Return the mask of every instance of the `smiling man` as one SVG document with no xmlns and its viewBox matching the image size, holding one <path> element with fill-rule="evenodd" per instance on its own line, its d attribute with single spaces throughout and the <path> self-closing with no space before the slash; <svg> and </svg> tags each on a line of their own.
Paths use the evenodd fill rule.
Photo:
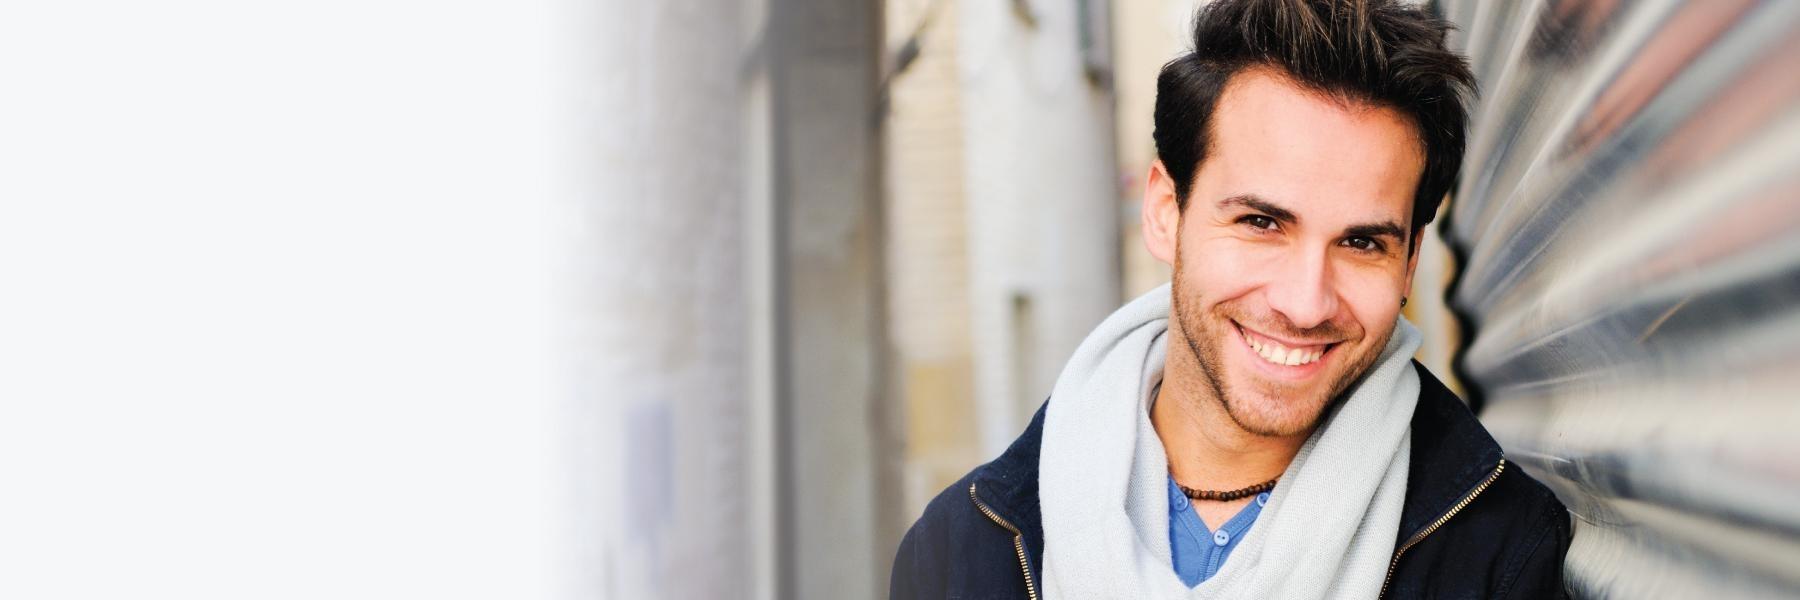
<svg viewBox="0 0 1800 600">
<path fill-rule="evenodd" d="M 1172 282 L 1122 307 L 1090 334 L 1064 368 L 1048 401 L 1013 446 L 935 498 L 899 547 L 890 587 L 894 598 L 1369 598 L 1380 597 L 1537 598 L 1562 596 L 1561 563 L 1570 540 L 1567 511 L 1546 488 L 1506 462 L 1500 447 L 1453 394 L 1412 359 L 1422 336 L 1399 315 L 1417 263 L 1420 236 L 1460 169 L 1471 76 L 1463 59 L 1444 48 L 1446 24 L 1409 5 L 1371 0 L 1220 0 L 1197 15 L 1193 51 L 1167 64 L 1159 77 L 1154 120 L 1158 159 L 1148 176 L 1141 219 L 1148 252 L 1174 267 Z"/>
</svg>

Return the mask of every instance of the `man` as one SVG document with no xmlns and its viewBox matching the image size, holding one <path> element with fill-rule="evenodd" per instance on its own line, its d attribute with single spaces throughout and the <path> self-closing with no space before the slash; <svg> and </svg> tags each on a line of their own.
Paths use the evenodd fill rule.
<svg viewBox="0 0 1800 600">
<path fill-rule="evenodd" d="M 1124 306 L 1090 334 L 1065 367 L 1044 407 L 1010 449 L 941 493 L 907 534 L 895 559 L 890 595 L 897 598 L 1178 598 L 1562 597 L 1561 564 L 1570 539 L 1567 511 L 1547 489 L 1505 461 L 1500 448 L 1457 398 L 1411 358 L 1422 336 L 1399 315 L 1417 263 L 1420 235 L 1455 178 L 1462 158 L 1470 74 L 1464 60 L 1443 47 L 1446 25 L 1413 7 L 1375 0 L 1221 0 L 1197 15 L 1193 52 L 1166 64 L 1159 78 L 1154 120 L 1158 160 L 1148 174 L 1141 221 L 1148 251 L 1174 268 L 1171 283 Z"/>
</svg>

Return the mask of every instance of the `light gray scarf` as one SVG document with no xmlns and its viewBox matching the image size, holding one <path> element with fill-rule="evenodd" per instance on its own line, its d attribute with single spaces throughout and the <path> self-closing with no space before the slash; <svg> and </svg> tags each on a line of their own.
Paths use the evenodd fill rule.
<svg viewBox="0 0 1800 600">
<path fill-rule="evenodd" d="M 1256 522 L 1215 575 L 1191 590 L 1173 572 L 1168 534 L 1167 457 L 1148 416 L 1147 397 L 1159 380 L 1165 352 L 1171 288 L 1166 284 L 1120 308 L 1084 340 L 1057 379 L 1045 420 L 1040 461 L 1040 497 L 1045 538 L 1043 582 L 1046 598 L 1374 598 L 1379 594 L 1393 550 L 1407 481 L 1411 420 L 1420 384 L 1409 360 L 1422 341 L 1419 332 L 1402 318 L 1376 363 L 1297 452 Z"/>
</svg>

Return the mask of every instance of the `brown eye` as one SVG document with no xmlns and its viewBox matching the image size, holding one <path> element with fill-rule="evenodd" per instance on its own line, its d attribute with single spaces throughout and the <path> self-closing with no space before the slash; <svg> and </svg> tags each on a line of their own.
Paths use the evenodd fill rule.
<svg viewBox="0 0 1800 600">
<path fill-rule="evenodd" d="M 1272 218 L 1262 215 L 1248 215 L 1239 219 L 1239 223 L 1244 223 L 1258 229 L 1271 230 L 1275 229 L 1276 223 Z"/>
<path fill-rule="evenodd" d="M 1361 251 L 1377 251 L 1381 249 L 1380 243 L 1370 238 L 1364 237 L 1353 237 L 1345 240 L 1344 244 L 1354 249 Z"/>
</svg>

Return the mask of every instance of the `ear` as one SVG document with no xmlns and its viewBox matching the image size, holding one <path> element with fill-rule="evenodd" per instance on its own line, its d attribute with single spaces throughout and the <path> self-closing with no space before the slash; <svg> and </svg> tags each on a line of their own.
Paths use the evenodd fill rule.
<svg viewBox="0 0 1800 600">
<path fill-rule="evenodd" d="M 1162 162 L 1158 160 L 1152 163 L 1147 174 L 1142 206 L 1140 211 L 1142 231 L 1145 245 L 1150 254 L 1165 264 L 1173 266 L 1175 261 L 1181 214 L 1174 183 Z"/>
</svg>

